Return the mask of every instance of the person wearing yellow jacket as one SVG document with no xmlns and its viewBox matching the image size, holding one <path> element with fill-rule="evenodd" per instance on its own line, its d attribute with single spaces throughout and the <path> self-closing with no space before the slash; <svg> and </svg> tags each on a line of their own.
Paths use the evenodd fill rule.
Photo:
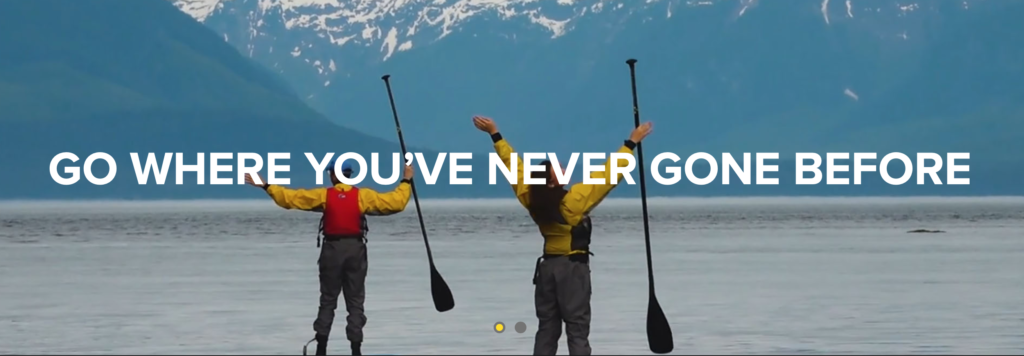
<svg viewBox="0 0 1024 356">
<path fill-rule="evenodd" d="M 546 169 L 540 172 L 532 172 L 531 178 L 543 179 L 545 183 L 538 185 L 524 184 L 524 164 L 512 147 L 502 136 L 493 120 L 487 117 L 473 117 L 474 126 L 490 135 L 496 151 L 507 168 L 511 169 L 511 156 L 516 154 L 517 181 L 511 185 L 515 195 L 537 225 L 544 240 L 544 253 L 538 260 L 534 276 L 536 314 L 539 320 L 533 355 L 556 355 L 564 322 L 569 354 L 576 355 L 590 355 L 592 351 L 589 341 L 591 314 L 591 281 L 589 259 L 592 254 L 589 248 L 592 231 L 590 213 L 622 180 L 622 174 L 618 173 L 614 184 L 610 178 L 612 163 L 610 158 L 604 165 L 604 170 L 591 173 L 590 177 L 603 180 L 602 184 L 575 183 L 567 190 L 556 181 L 555 168 L 548 159 L 542 163 Z M 651 132 L 651 123 L 645 123 L 634 130 L 617 152 L 631 154 L 636 145 Z M 619 159 L 616 167 L 627 167 L 629 162 L 624 159 Z"/>
<path fill-rule="evenodd" d="M 366 241 L 368 227 L 365 217 L 369 215 L 390 215 L 404 211 L 410 198 L 413 169 L 411 165 L 406 165 L 402 181 L 392 192 L 380 193 L 368 188 L 359 188 L 341 183 L 334 172 L 335 160 L 327 166 L 333 186 L 310 189 L 291 189 L 277 185 L 256 184 L 250 175 L 245 178 L 248 184 L 263 188 L 278 206 L 287 209 L 322 212 L 321 229 L 324 239 L 319 258 L 320 303 L 318 315 L 313 325 L 317 347 L 316 355 L 326 355 L 327 343 L 332 327 L 339 294 L 343 295 L 348 314 L 346 331 L 347 337 L 351 344 L 353 355 L 361 355 L 362 331 L 367 319 L 364 313 L 365 283 L 368 267 Z M 342 173 L 347 177 L 352 177 L 353 169 L 346 160 L 342 165 Z M 321 241 L 318 233 L 318 248 Z"/>
</svg>

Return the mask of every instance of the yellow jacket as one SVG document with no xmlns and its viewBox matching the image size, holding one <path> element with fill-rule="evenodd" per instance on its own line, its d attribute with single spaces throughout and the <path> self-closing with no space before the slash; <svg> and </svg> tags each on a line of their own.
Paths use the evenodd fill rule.
<svg viewBox="0 0 1024 356">
<path fill-rule="evenodd" d="M 546 224 L 538 226 L 542 235 L 545 239 L 544 254 L 566 255 L 587 252 L 571 250 L 572 238 L 571 230 L 615 188 L 617 184 L 611 183 L 610 175 L 612 163 L 610 159 L 605 162 L 603 171 L 591 172 L 590 177 L 604 180 L 604 184 L 589 184 L 577 183 L 571 186 L 560 204 L 560 211 L 567 224 Z M 517 182 L 512 187 L 518 200 L 522 206 L 528 209 L 530 202 L 529 185 L 524 184 L 524 162 L 517 154 Z M 510 156 L 516 152 L 508 142 L 498 133 L 492 136 L 495 150 L 507 168 L 511 167 Z M 633 154 L 633 149 L 625 144 L 616 152 Z M 621 159 L 617 162 L 619 167 L 628 167 L 628 161 Z M 618 172 L 616 182 L 622 182 L 622 174 Z"/>
<path fill-rule="evenodd" d="M 360 211 L 366 215 L 390 215 L 403 211 L 408 203 L 411 195 L 411 185 L 403 180 L 393 191 L 385 193 L 379 193 L 369 188 L 362 188 L 358 189 Z M 309 211 L 322 211 L 326 203 L 327 187 L 308 189 L 291 189 L 276 185 L 269 185 L 266 190 L 277 205 L 285 209 L 293 209 Z M 340 183 L 333 187 L 344 192 L 353 189 L 348 185 Z"/>
</svg>

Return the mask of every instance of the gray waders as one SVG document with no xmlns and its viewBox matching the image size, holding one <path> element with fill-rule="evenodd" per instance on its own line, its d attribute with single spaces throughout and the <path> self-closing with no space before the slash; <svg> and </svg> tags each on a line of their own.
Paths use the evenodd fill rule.
<svg viewBox="0 0 1024 356">
<path fill-rule="evenodd" d="M 574 250 L 582 250 L 589 252 L 570 255 L 544 255 L 538 259 L 533 283 L 535 284 L 535 307 L 539 323 L 534 346 L 534 355 L 555 355 L 558 349 L 558 343 L 562 333 L 563 322 L 567 339 L 569 355 L 590 355 L 592 351 L 589 340 L 591 317 L 591 274 L 589 259 L 592 254 L 588 251 L 591 226 L 589 216 L 579 225 L 573 228 L 573 232 Z"/>
<path fill-rule="evenodd" d="M 343 297 L 347 315 L 346 335 L 351 344 L 353 355 L 361 355 L 361 344 L 363 340 L 363 328 L 368 320 L 364 313 L 365 291 L 365 281 L 368 269 L 367 246 L 364 232 L 363 236 L 325 236 L 318 261 L 319 271 L 320 297 L 318 314 L 313 326 L 317 343 L 317 355 L 326 355 L 326 350 L 334 319 L 339 297 Z M 363 232 L 368 230 L 363 219 Z"/>
</svg>

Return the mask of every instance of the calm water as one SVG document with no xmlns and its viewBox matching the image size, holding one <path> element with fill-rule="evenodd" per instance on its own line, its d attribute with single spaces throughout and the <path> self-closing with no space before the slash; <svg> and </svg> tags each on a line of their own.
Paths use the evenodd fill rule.
<svg viewBox="0 0 1024 356">
<path fill-rule="evenodd" d="M 650 209 L 657 293 L 675 332 L 676 354 L 795 353 L 917 353 L 1024 354 L 1024 198 L 967 199 L 652 199 Z M 231 354 L 298 354 L 311 334 L 318 300 L 315 237 L 318 215 L 278 209 L 268 201 L 32 203 L 0 202 L 0 353 Z M 371 218 L 370 266 L 367 301 L 366 354 L 529 354 L 537 321 L 533 313 L 531 276 L 542 242 L 522 209 L 512 200 L 422 201 L 435 259 L 456 298 L 456 309 L 437 314 L 430 299 L 427 262 L 413 204 L 400 216 Z M 592 344 L 595 354 L 648 354 L 645 332 L 647 281 L 639 200 L 607 200 L 595 213 Z M 337 319 L 331 352 L 347 354 L 342 311 Z M 907 234 L 918 228 L 945 230 L 937 234 Z M 501 335 L 491 329 L 499 320 L 509 326 Z M 518 335 L 511 326 L 526 321 L 528 330 Z"/>
</svg>

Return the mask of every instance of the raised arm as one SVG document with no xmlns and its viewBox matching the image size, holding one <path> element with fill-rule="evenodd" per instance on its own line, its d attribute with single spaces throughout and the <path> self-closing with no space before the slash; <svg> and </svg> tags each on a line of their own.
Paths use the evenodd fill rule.
<svg viewBox="0 0 1024 356">
<path fill-rule="evenodd" d="M 516 181 L 511 184 L 513 190 L 519 202 L 525 207 L 529 207 L 529 200 L 528 187 L 524 182 L 524 162 L 514 150 L 510 144 L 506 141 L 498 130 L 496 125 L 492 119 L 481 117 L 473 117 L 474 125 L 479 129 L 489 134 L 494 145 L 495 151 L 507 169 L 511 169 L 511 160 L 514 154 L 516 158 Z"/>
<path fill-rule="evenodd" d="M 281 186 L 268 184 L 258 173 L 259 183 L 254 180 L 251 174 L 246 174 L 245 179 L 246 183 L 252 186 L 264 189 L 277 205 L 285 209 L 292 209 L 310 211 L 319 211 L 323 209 L 326 199 L 326 188 L 304 189 L 289 189 Z"/>
<path fill-rule="evenodd" d="M 575 225 L 586 215 L 590 213 L 622 180 L 623 174 L 617 172 L 615 183 L 610 180 L 613 163 L 618 167 L 627 167 L 629 162 L 625 159 L 619 159 L 615 162 L 610 158 L 605 162 L 603 171 L 592 172 L 589 177 L 603 180 L 602 184 L 591 184 L 577 183 L 570 187 L 561 207 L 562 213 L 569 224 Z M 651 123 L 645 123 L 634 130 L 617 152 L 622 153 L 632 154 L 637 144 L 651 132 Z"/>
<path fill-rule="evenodd" d="M 326 188 L 302 189 L 291 189 L 277 185 L 266 185 L 265 189 L 268 194 L 278 206 L 289 210 L 294 209 L 308 211 L 318 211 L 323 209 L 326 198 Z"/>
<path fill-rule="evenodd" d="M 404 210 L 408 203 L 411 195 L 413 173 L 413 169 L 411 165 L 407 165 L 404 174 L 403 179 L 395 189 L 389 192 L 384 193 L 380 193 L 368 188 L 361 188 L 359 191 L 359 200 L 361 212 L 367 215 L 389 215 L 398 213 Z"/>
</svg>

